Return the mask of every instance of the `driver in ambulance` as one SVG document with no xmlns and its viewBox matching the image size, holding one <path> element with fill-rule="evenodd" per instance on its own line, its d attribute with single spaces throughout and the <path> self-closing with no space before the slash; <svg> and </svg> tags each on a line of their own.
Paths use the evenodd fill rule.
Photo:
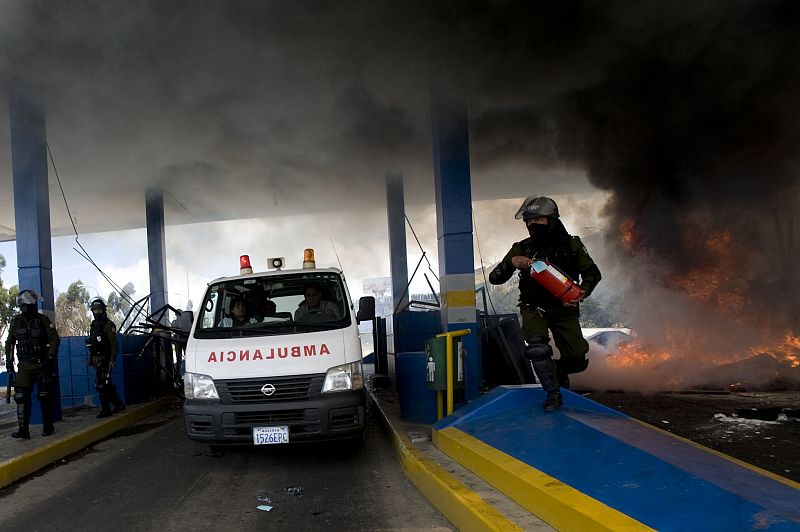
<svg viewBox="0 0 800 532">
<path fill-rule="evenodd" d="M 300 304 L 295 312 L 294 321 L 306 321 L 317 318 L 322 317 L 333 320 L 339 318 L 339 311 L 337 305 L 327 300 L 322 299 L 322 290 L 320 284 L 314 280 L 305 285 L 304 290 L 304 300 Z"/>
</svg>

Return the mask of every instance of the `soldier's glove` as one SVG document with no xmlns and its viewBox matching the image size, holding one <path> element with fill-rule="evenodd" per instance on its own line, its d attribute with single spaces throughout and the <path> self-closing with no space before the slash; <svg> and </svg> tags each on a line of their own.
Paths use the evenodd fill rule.
<svg viewBox="0 0 800 532">
<path fill-rule="evenodd" d="M 90 366 L 94 366 L 94 361 L 92 357 L 88 357 L 90 358 L 87 358 L 87 366 L 92 367 Z"/>
</svg>

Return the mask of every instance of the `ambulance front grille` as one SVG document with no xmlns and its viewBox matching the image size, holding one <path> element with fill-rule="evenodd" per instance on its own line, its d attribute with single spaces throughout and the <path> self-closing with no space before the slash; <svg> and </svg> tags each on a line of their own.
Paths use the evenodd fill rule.
<svg viewBox="0 0 800 532">
<path fill-rule="evenodd" d="M 299 401 L 319 398 L 325 374 L 314 375 L 271 377 L 265 377 L 248 379 L 222 380 L 214 381 L 222 404 L 259 404 L 292 401 Z M 261 389 L 269 385 L 274 386 L 275 390 L 271 395 L 266 395 Z"/>
</svg>

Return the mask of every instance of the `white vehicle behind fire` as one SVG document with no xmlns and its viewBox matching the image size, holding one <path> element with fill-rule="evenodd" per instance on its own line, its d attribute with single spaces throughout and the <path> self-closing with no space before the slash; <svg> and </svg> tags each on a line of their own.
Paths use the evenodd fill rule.
<svg viewBox="0 0 800 532">
<path fill-rule="evenodd" d="M 253 273 L 247 256 L 241 256 L 241 275 L 213 280 L 209 285 L 187 343 L 184 381 L 186 434 L 190 439 L 214 445 L 227 444 L 263 445 L 317 439 L 357 437 L 363 434 L 366 402 L 358 322 L 374 319 L 374 297 L 361 298 L 357 316 L 341 271 L 334 268 L 315 268 L 312 249 L 305 252 L 303 269 L 282 270 L 283 259 L 268 259 L 268 264 L 277 270 Z"/>
</svg>

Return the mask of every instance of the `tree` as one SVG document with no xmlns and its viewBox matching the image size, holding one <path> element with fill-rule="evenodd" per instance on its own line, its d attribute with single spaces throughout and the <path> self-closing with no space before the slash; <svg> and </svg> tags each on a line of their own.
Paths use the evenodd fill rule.
<svg viewBox="0 0 800 532">
<path fill-rule="evenodd" d="M 108 312 L 109 318 L 118 323 L 122 323 L 127 313 L 128 313 L 132 306 L 129 301 L 136 291 L 133 282 L 128 282 L 122 289 L 125 294 L 127 294 L 128 298 L 126 298 L 116 292 L 111 292 L 107 299 Z"/>
<path fill-rule="evenodd" d="M 7 289 L 4 286 L 1 275 L 3 270 L 6 266 L 6 259 L 0 253 L 0 337 L 3 337 L 17 307 L 15 302 L 19 292 L 18 286 L 14 285 Z"/>
<path fill-rule="evenodd" d="M 87 334 L 92 320 L 88 306 L 90 296 L 82 281 L 78 280 L 69 285 L 68 289 L 59 295 L 56 301 L 55 308 L 55 326 L 60 336 L 82 336 Z"/>
</svg>

